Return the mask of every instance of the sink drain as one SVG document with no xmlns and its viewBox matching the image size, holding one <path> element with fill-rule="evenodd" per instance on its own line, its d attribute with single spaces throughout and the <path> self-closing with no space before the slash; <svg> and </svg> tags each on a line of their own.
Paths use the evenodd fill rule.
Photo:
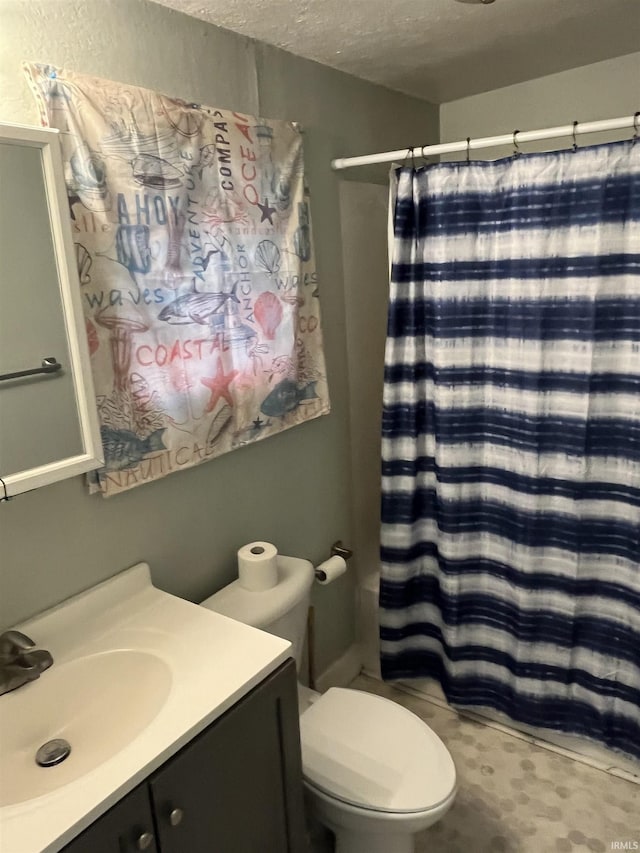
<svg viewBox="0 0 640 853">
<path fill-rule="evenodd" d="M 49 767 L 58 765 L 68 757 L 71 751 L 71 745 L 65 740 L 61 738 L 57 738 L 44 743 L 37 751 L 35 760 L 38 765 L 42 767 Z"/>
</svg>

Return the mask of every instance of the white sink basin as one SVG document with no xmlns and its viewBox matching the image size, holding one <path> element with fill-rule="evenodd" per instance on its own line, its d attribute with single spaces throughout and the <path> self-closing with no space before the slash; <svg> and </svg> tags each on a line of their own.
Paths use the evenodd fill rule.
<svg viewBox="0 0 640 853">
<path fill-rule="evenodd" d="M 172 678 L 168 665 L 155 655 L 134 650 L 114 650 L 76 659 L 59 665 L 55 663 L 36 680 L 2 697 L 0 704 L 0 731 L 11 734 L 11 739 L 0 739 L 0 775 L 5 781 L 0 791 L 0 807 L 42 796 L 82 776 L 116 754 L 142 732 L 157 715 L 169 695 Z M 71 746 L 71 754 L 57 766 L 41 767 L 36 762 L 36 751 L 46 742 L 56 738 L 64 738 Z"/>
<path fill-rule="evenodd" d="M 52 655 L 54 662 L 38 679 L 0 697 L 0 853 L 56 853 L 280 665 L 291 654 L 289 643 L 154 588 L 148 565 L 141 563 L 15 627 Z M 36 752 L 45 742 L 61 738 L 69 742 L 72 752 L 57 766 L 41 767 L 35 763 Z"/>
</svg>

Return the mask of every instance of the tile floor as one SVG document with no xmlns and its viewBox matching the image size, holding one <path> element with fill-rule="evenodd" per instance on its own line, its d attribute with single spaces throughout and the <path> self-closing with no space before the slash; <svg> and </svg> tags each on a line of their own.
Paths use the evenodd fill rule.
<svg viewBox="0 0 640 853">
<path fill-rule="evenodd" d="M 455 804 L 442 820 L 418 836 L 415 853 L 589 853 L 603 853 L 615 850 L 640 850 L 640 785 L 614 776 L 468 718 L 368 677 L 360 675 L 350 686 L 389 697 L 411 710 L 428 723 L 446 744 L 456 764 L 459 788 Z M 331 851 L 330 841 L 318 834 L 314 843 L 313 853 Z"/>
</svg>

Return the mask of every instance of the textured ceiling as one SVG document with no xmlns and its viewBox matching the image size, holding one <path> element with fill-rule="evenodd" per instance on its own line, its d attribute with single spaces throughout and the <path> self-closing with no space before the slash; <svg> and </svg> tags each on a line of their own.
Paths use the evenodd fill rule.
<svg viewBox="0 0 640 853">
<path fill-rule="evenodd" d="M 490 5 L 470 5 L 448 0 L 260 0 L 155 0 L 163 5 L 387 87 L 439 103 L 636 51 L 640 48 L 640 0 L 498 0 Z"/>
</svg>

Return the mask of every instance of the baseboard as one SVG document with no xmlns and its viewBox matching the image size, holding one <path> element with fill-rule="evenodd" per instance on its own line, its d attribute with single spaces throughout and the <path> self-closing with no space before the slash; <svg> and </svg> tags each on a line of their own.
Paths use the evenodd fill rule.
<svg viewBox="0 0 640 853">
<path fill-rule="evenodd" d="M 353 644 L 336 660 L 315 679 L 315 688 L 318 692 L 322 693 L 331 687 L 344 687 L 351 683 L 360 673 L 362 669 L 362 654 L 359 644 Z"/>
</svg>

